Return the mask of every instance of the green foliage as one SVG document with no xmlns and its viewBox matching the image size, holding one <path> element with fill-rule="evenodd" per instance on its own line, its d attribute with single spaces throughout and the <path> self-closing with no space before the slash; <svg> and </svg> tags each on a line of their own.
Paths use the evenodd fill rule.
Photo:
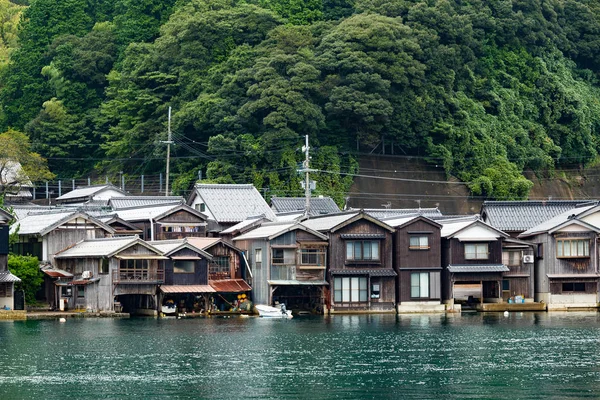
<svg viewBox="0 0 600 400">
<path fill-rule="evenodd" d="M 591 0 L 504 0 L 500 1 L 414 0 L 167 0 L 58 1 L 36 0 L 24 13 L 19 38 L 21 47 L 11 54 L 11 64 L 3 70 L 0 97 L 3 124 L 23 129 L 32 139 L 34 150 L 49 158 L 52 170 L 64 174 L 80 174 L 93 158 L 106 159 L 96 168 L 133 174 L 162 172 L 164 159 L 168 106 L 172 107 L 173 150 L 179 157 L 171 167 L 181 175 L 172 185 L 175 192 L 185 191 L 202 168 L 211 182 L 252 182 L 269 195 L 302 195 L 298 170 L 304 134 L 310 136 L 315 168 L 329 172 L 316 174 L 317 193 L 331 195 L 341 206 L 352 179 L 344 174 L 356 171 L 356 162 L 344 152 L 375 149 L 381 141 L 392 142 L 408 155 L 420 156 L 444 166 L 446 173 L 468 183 L 474 195 L 505 199 L 526 198 L 532 184 L 523 177 L 523 171 L 553 171 L 557 166 L 584 165 L 598 158 L 600 141 L 600 6 Z"/>
<path fill-rule="evenodd" d="M 24 256 L 9 254 L 8 259 L 8 268 L 10 272 L 21 279 L 21 282 L 15 283 L 15 289 L 20 290 L 24 290 L 25 294 L 25 299 L 27 303 L 31 303 L 35 302 L 35 294 L 40 288 L 43 281 L 43 276 L 39 266 L 39 261 L 37 257 L 29 256 Z"/>
</svg>

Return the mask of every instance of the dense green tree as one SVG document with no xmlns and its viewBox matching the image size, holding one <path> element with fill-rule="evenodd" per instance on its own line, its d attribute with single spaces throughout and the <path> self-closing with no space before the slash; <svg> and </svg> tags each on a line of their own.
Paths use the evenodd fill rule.
<svg viewBox="0 0 600 400">
<path fill-rule="evenodd" d="M 35 303 L 35 294 L 41 287 L 43 280 L 43 275 L 39 267 L 39 261 L 37 257 L 29 256 L 24 256 L 9 254 L 8 259 L 8 268 L 10 272 L 21 279 L 21 282 L 15 283 L 15 290 L 24 290 L 25 294 L 25 301 L 28 303 Z"/>
</svg>

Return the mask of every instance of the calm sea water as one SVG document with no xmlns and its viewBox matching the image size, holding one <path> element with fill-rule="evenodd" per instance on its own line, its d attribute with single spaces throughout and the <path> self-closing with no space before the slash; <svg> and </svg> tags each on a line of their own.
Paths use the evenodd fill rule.
<svg viewBox="0 0 600 400">
<path fill-rule="evenodd" d="M 256 318 L 162 319 L 81 319 L 77 320 L 0 322 L 0 399 L 165 398 L 234 399 L 258 398 L 262 399 L 393 398 L 466 399 L 600 398 L 600 315 L 596 313 L 514 313 L 507 317 L 501 314 L 299 317 L 289 320 L 273 320 Z"/>
</svg>

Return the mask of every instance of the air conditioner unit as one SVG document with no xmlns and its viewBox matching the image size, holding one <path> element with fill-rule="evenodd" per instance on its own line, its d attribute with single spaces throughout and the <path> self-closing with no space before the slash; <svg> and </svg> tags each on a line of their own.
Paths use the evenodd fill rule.
<svg viewBox="0 0 600 400">
<path fill-rule="evenodd" d="M 82 274 L 82 278 L 84 279 L 88 279 L 92 277 L 92 272 L 90 271 L 83 271 Z"/>
<path fill-rule="evenodd" d="M 523 258 L 523 263 L 533 263 L 534 261 L 534 256 L 532 255 L 524 255 Z"/>
</svg>

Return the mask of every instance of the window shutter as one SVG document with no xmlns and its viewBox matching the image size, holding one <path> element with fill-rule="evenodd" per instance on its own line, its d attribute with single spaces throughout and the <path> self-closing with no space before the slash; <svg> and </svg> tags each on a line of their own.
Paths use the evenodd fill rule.
<svg viewBox="0 0 600 400">
<path fill-rule="evenodd" d="M 440 291 L 440 272 L 430 272 L 430 298 L 435 299 L 439 299 L 441 298 Z"/>
</svg>

